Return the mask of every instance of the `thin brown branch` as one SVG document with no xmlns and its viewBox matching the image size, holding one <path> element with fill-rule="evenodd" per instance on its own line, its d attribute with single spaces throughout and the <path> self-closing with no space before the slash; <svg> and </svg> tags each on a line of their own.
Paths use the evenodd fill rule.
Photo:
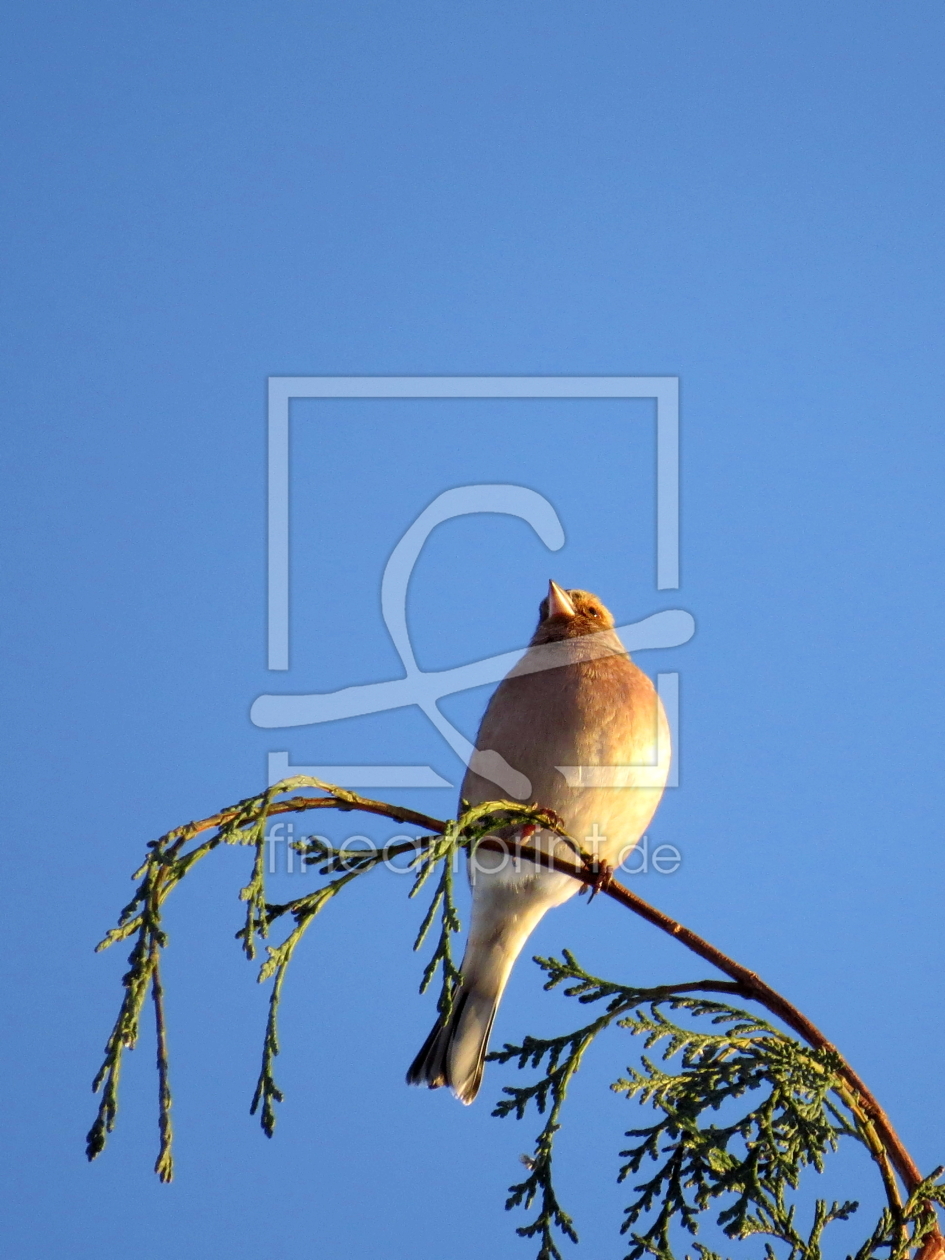
<svg viewBox="0 0 945 1260">
<path fill-rule="evenodd" d="M 617 902 L 668 934 L 743 987 L 747 995 L 770 1011 L 814 1048 L 831 1052 L 841 1061 L 841 1072 L 875 1129 L 910 1195 L 922 1179 L 921 1173 L 893 1127 L 885 1112 L 863 1081 L 824 1034 L 801 1011 L 749 969 L 736 962 L 703 938 L 616 881 L 610 873 L 578 866 L 570 861 L 531 850 L 533 854 L 555 869 L 598 888 Z M 518 854 L 524 859 L 529 853 L 529 846 L 517 846 Z M 501 848 L 501 842 L 494 844 L 486 839 L 479 844 L 491 848 Z"/>
<path fill-rule="evenodd" d="M 290 812 L 299 812 L 319 808 L 334 808 L 343 811 L 357 810 L 391 818 L 394 821 L 426 828 L 440 834 L 445 824 L 441 821 L 416 811 L 367 798 L 357 798 L 356 805 L 341 797 L 327 795 L 322 797 L 295 797 L 288 800 L 270 803 L 267 813 L 269 816 Z M 214 828 L 221 828 L 236 819 L 243 812 L 242 803 L 204 819 L 194 821 L 174 829 L 156 842 L 155 846 L 172 845 L 167 851 L 169 856 L 175 857 L 186 842 L 205 831 Z"/>
</svg>

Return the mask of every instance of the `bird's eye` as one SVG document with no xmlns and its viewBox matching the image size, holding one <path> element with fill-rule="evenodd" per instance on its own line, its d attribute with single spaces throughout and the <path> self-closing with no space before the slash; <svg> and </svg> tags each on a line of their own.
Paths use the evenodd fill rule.
<svg viewBox="0 0 945 1260">
<path fill-rule="evenodd" d="M 596 618 L 599 616 L 599 611 L 593 607 L 589 607 L 587 610 L 589 616 Z"/>
</svg>

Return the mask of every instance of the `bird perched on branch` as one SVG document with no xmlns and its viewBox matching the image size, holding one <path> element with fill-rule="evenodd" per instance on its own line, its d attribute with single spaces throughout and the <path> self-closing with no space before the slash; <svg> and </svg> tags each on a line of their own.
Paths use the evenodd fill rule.
<svg viewBox="0 0 945 1260">
<path fill-rule="evenodd" d="M 558 813 L 569 835 L 604 868 L 619 866 L 642 836 L 659 803 L 669 768 L 669 729 L 660 699 L 649 678 L 631 661 L 614 629 L 614 619 L 597 597 L 582 590 L 564 590 L 552 581 L 529 650 L 498 686 L 482 719 L 472 760 L 461 789 L 461 800 L 473 805 L 510 796 L 500 783 L 529 781 L 519 799 L 533 801 Z M 473 899 L 469 937 L 461 968 L 462 978 L 449 1018 L 438 1020 L 406 1075 L 409 1083 L 435 1088 L 446 1084 L 463 1103 L 472 1103 L 479 1090 L 493 1020 L 516 957 L 546 911 L 566 901 L 583 886 L 573 878 L 519 857 L 511 846 L 524 835 L 516 828 L 498 829 L 494 837 L 511 843 L 507 853 L 475 849 L 469 860 Z M 574 861 L 574 851 L 551 831 L 539 830 L 527 836 L 529 845 Z"/>
</svg>

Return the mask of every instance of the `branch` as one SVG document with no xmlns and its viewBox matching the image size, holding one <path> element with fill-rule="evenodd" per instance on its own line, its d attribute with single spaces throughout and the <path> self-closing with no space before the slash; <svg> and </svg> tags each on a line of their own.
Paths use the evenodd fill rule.
<svg viewBox="0 0 945 1260">
<path fill-rule="evenodd" d="M 158 1036 L 161 1100 L 162 1157 L 158 1171 L 169 1178 L 170 1117 L 161 986 L 157 970 L 159 947 L 157 916 L 161 903 L 191 865 L 223 842 L 261 845 L 266 819 L 274 815 L 328 808 L 369 813 L 428 830 L 432 834 L 374 851 L 363 870 L 405 853 L 426 850 L 453 828 L 462 834 L 464 847 L 497 851 L 567 875 L 609 897 L 669 935 L 730 978 L 732 985 L 708 981 L 686 988 L 731 992 L 758 1002 L 814 1048 L 831 1054 L 869 1148 L 881 1171 L 894 1218 L 902 1219 L 903 1207 L 889 1165 L 897 1171 L 911 1200 L 926 1182 L 876 1098 L 831 1042 L 803 1013 L 756 974 L 615 880 L 612 871 L 584 852 L 553 812 L 517 802 L 491 802 L 468 811 L 457 825 L 412 810 L 368 798 L 307 776 L 295 776 L 212 816 L 180 826 L 148 846 L 152 852 L 141 872 L 147 872 L 144 884 L 103 946 L 138 932 L 149 963 L 140 973 L 152 981 Z M 97 1154 L 114 1122 L 114 1097 L 122 1045 L 133 1045 L 143 993 L 136 983 L 128 995 L 96 1086 L 108 1082 L 99 1118 L 90 1138 L 89 1158 Z M 517 825 L 521 832 L 526 821 L 553 833 L 575 852 L 576 861 L 517 841 L 502 840 L 485 832 Z M 284 905 L 260 905 L 258 919 L 250 907 L 246 944 L 251 950 L 251 934 L 287 912 L 296 914 L 301 928 L 314 911 L 311 894 Z M 927 1234 L 918 1260 L 945 1260 L 945 1244 L 937 1228 Z M 325 794 L 319 797 L 301 796 L 275 802 L 274 797 L 314 786 Z M 188 841 L 215 827 L 218 833 L 186 853 L 181 852 Z M 273 1030 L 272 1053 L 278 1052 Z"/>
<path fill-rule="evenodd" d="M 896 1133 L 888 1117 L 869 1089 L 832 1043 L 803 1013 L 756 974 L 729 957 L 703 938 L 616 881 L 609 871 L 597 868 L 593 863 L 580 867 L 564 859 L 537 852 L 526 845 L 518 845 L 514 848 L 523 859 L 532 855 L 548 866 L 597 889 L 668 934 L 739 984 L 744 995 L 764 1006 L 813 1047 L 837 1055 L 839 1073 L 849 1085 L 910 1194 L 924 1180 L 916 1164 Z M 502 842 L 493 843 L 488 839 L 479 842 L 482 848 L 501 848 Z"/>
</svg>

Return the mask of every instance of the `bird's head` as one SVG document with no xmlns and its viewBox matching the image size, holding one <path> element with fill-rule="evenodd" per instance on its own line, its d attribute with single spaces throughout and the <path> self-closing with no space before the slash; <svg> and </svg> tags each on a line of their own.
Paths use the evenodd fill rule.
<svg viewBox="0 0 945 1260">
<path fill-rule="evenodd" d="M 614 618 L 598 597 L 588 592 L 578 589 L 565 590 L 551 580 L 548 594 L 540 605 L 538 626 L 531 641 L 533 645 L 592 634 L 611 629 L 614 625 Z"/>
</svg>

